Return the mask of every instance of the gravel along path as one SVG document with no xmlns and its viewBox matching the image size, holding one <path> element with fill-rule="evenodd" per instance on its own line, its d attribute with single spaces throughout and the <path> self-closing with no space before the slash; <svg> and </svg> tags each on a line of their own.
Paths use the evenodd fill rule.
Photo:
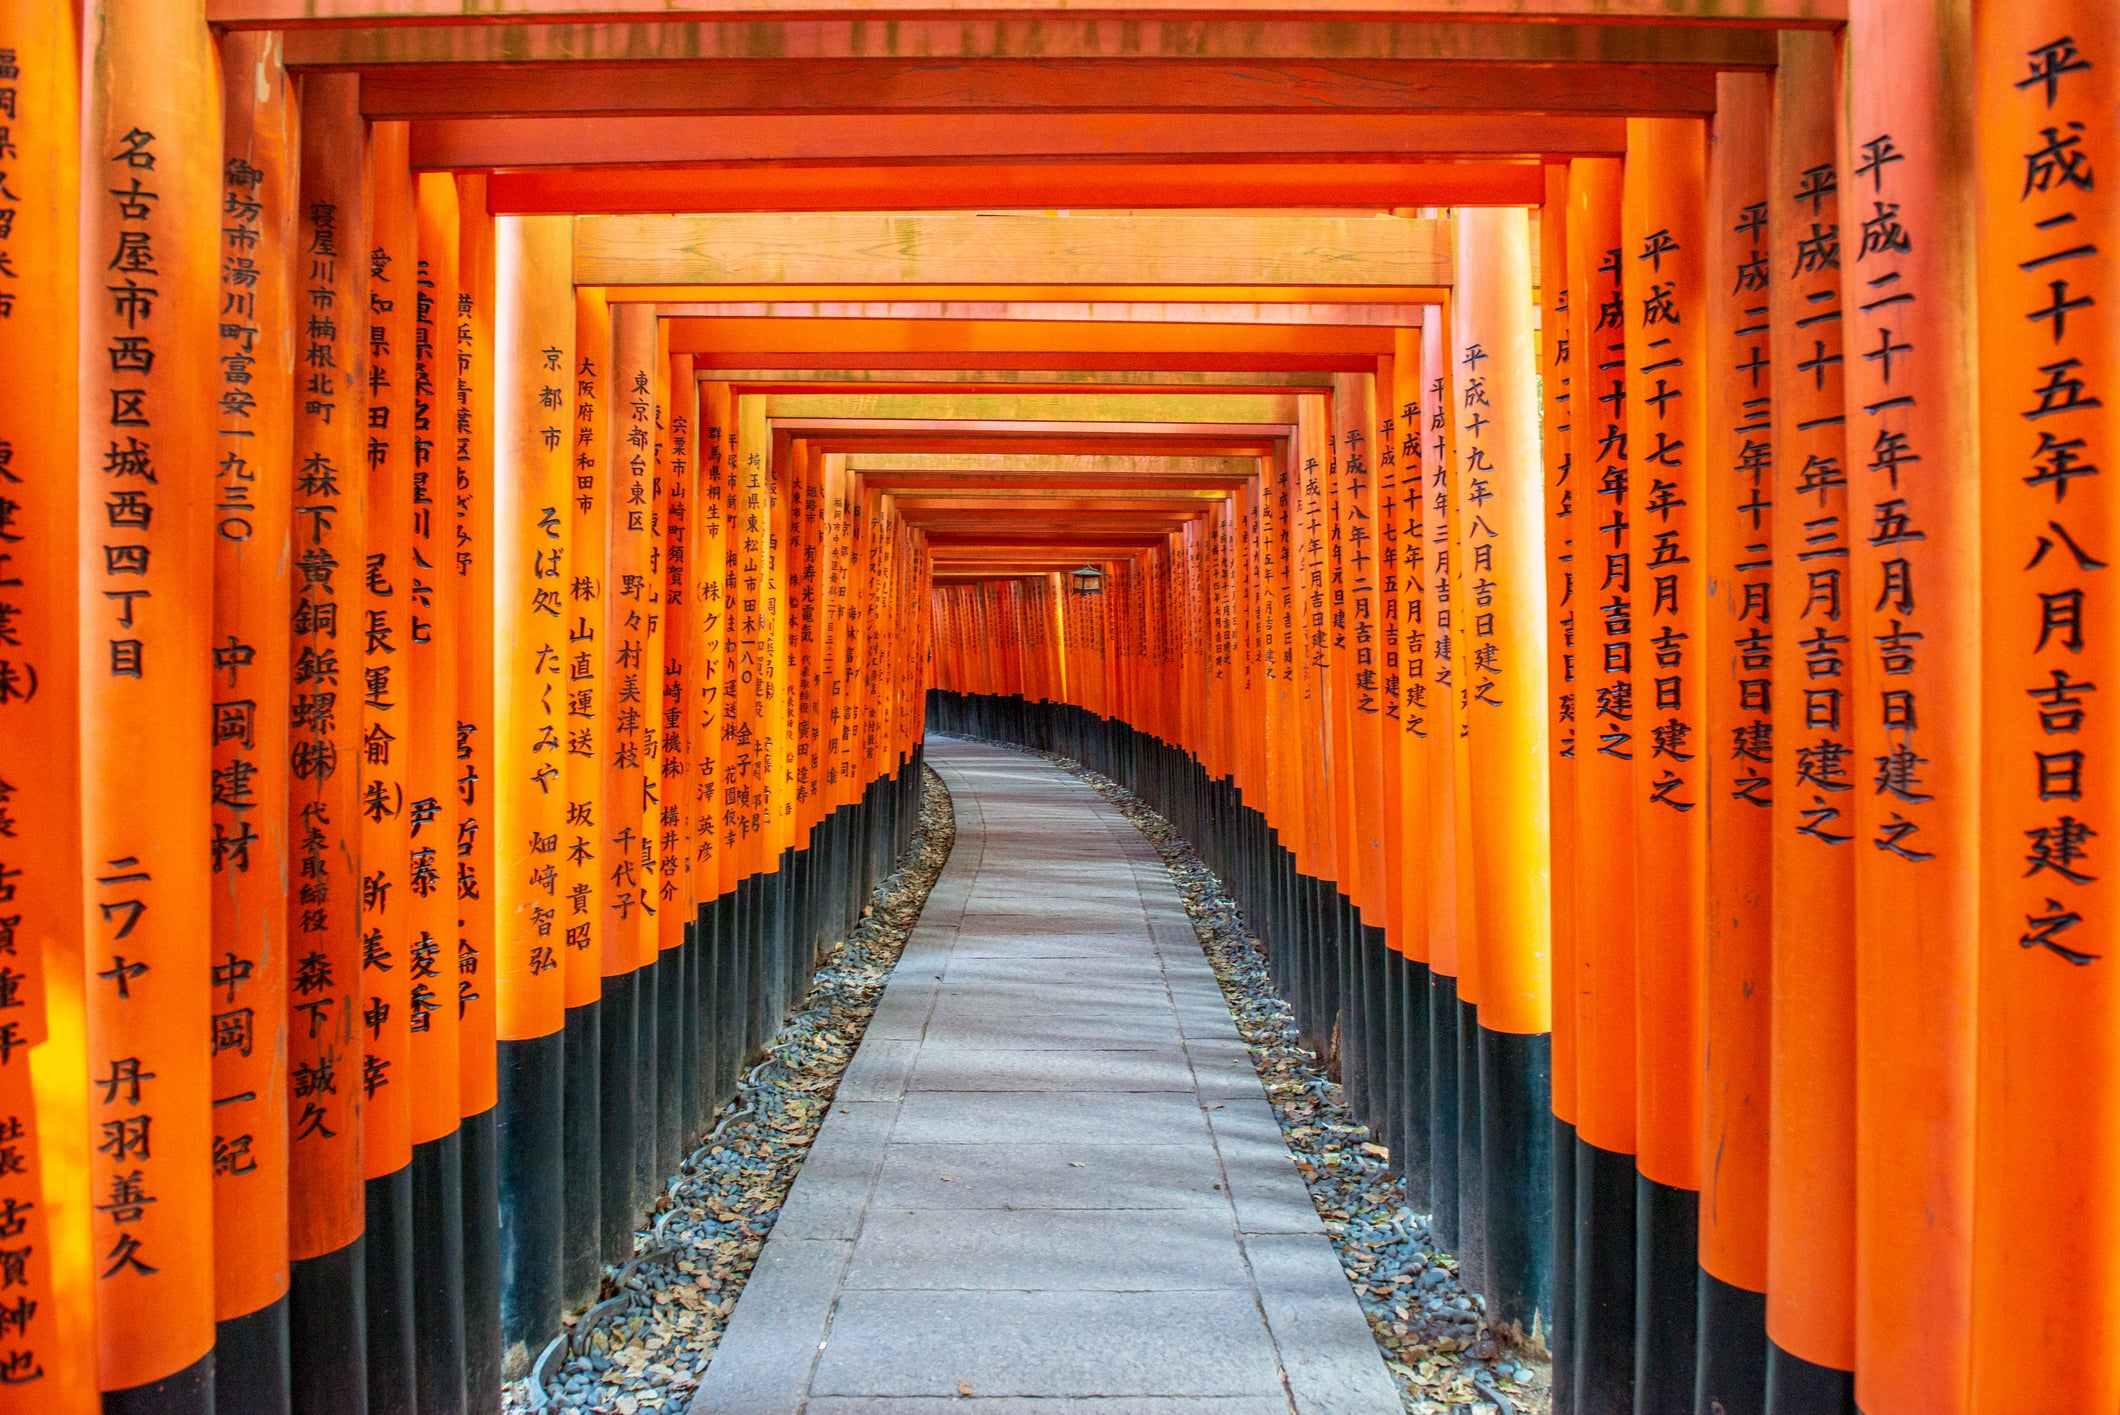
<svg viewBox="0 0 2120 1415">
<path fill-rule="evenodd" d="M 872 897 L 855 934 L 827 955 L 807 995 L 718 1117 L 708 1139 L 684 1163 L 639 1235 L 637 1256 L 622 1268 L 606 1271 L 602 1300 L 589 1310 L 565 1314 L 566 1332 L 540 1360 L 532 1376 L 505 1388 L 507 1412 L 547 1411 L 565 1415 L 628 1415 L 685 1409 L 713 1352 L 896 962 L 954 843 L 954 815 L 948 791 L 933 769 L 924 769 L 919 823 L 910 848 Z"/>
<path fill-rule="evenodd" d="M 1551 1410 L 1551 1362 L 1507 1350 L 1484 1326 L 1482 1300 L 1462 1287 L 1455 1258 L 1432 1245 L 1426 1217 L 1408 1209 L 1402 1183 L 1385 1172 L 1382 1150 L 1349 1111 L 1321 1059 L 1298 1043 L 1292 1013 L 1269 981 L 1266 964 L 1231 897 L 1172 824 L 1119 784 L 1070 758 L 1048 753 L 1032 753 L 1070 772 L 1104 796 L 1153 843 L 1178 889 L 1277 1114 L 1281 1128 L 1411 1415 L 1496 1411 L 1501 1415 L 1547 1415 Z"/>
</svg>

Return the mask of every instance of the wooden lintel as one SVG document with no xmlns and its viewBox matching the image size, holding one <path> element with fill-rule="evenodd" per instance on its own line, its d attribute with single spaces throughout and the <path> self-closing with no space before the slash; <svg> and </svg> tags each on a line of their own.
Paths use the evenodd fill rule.
<svg viewBox="0 0 2120 1415">
<path fill-rule="evenodd" d="M 787 167 L 764 164 L 662 168 L 573 167 L 495 172 L 488 184 L 488 207 L 496 214 L 627 214 L 736 211 L 759 212 L 1017 209 L 1353 208 L 1377 213 L 1408 207 L 1537 205 L 1543 194 L 1543 168 L 1537 160 L 1400 162 L 1348 161 L 1332 153 L 1313 160 L 1275 163 L 1220 161 L 1191 164 L 1143 163 Z M 494 166 L 487 152 L 422 166 L 482 169 Z"/>
<path fill-rule="evenodd" d="M 603 63 L 538 66 L 449 65 L 372 70 L 361 76 L 361 110 L 374 120 L 537 115 L 1027 112 L 1181 113 L 1186 114 L 1332 112 L 1479 114 L 1494 112 L 1620 116 L 1707 115 L 1715 109 L 1715 69 L 1706 66 L 1591 63 L 1515 65 L 1452 61 L 970 60 L 787 60 Z"/>
<path fill-rule="evenodd" d="M 207 22 L 218 27 L 286 29 L 455 23 L 520 24 L 669 22 L 720 17 L 766 20 L 779 16 L 900 22 L 934 15 L 936 0 L 872 0 L 826 8 L 814 0 L 206 0 Z M 1583 21 L 1744 26 L 1838 26 L 1847 20 L 1847 0 L 1160 0 L 1154 9 L 1173 23 L 1318 18 L 1329 20 L 1467 19 L 1522 22 Z M 1123 21 L 1139 11 L 1139 0 L 1071 0 L 1064 12 L 1070 25 L 1094 17 Z M 1055 0 L 985 0 L 980 10 L 993 16 L 1042 17 L 1056 11 Z"/>
<path fill-rule="evenodd" d="M 877 319 L 923 321 L 954 320 L 1030 320 L 1135 324 L 1205 324 L 1210 325 L 1420 328 L 1428 311 L 1441 303 L 1439 292 L 1434 303 L 1333 302 L 1329 303 L 1146 301 L 948 301 L 926 300 L 851 301 L 798 300 L 691 302 L 658 306 L 662 317 L 712 319 Z"/>
<path fill-rule="evenodd" d="M 1120 369 L 1106 370 L 743 368 L 720 367 L 697 370 L 698 379 L 744 385 L 744 392 L 859 391 L 882 393 L 929 392 L 951 387 L 981 387 L 1030 393 L 1082 391 L 1151 393 L 1164 390 L 1243 392 L 1272 388 L 1330 389 L 1330 373 L 1267 373 Z"/>
<path fill-rule="evenodd" d="M 850 456 L 846 469 L 868 476 L 883 474 L 908 475 L 958 475 L 987 478 L 1047 473 L 1099 478 L 1128 478 L 1152 475 L 1243 477 L 1257 470 L 1248 458 L 1097 457 L 1075 458 L 1011 456 L 1001 457 L 947 453 L 884 454 Z"/>
<path fill-rule="evenodd" d="M 771 21 L 690 19 L 612 23 L 445 24 L 297 29 L 288 34 L 284 58 L 289 69 L 372 69 L 393 66 L 726 60 L 932 58 L 975 59 L 1161 58 L 1181 59 L 1679 63 L 1728 68 L 1766 68 L 1776 61 L 1770 30 L 1692 24 L 1604 23 L 1513 25 L 1429 19 L 1322 20 L 1293 18 L 1079 16 L 1060 26 L 1039 17 L 990 14 L 909 17 L 886 25 L 839 18 Z"/>
<path fill-rule="evenodd" d="M 1067 430 L 1086 424 L 1147 431 L 1167 427 L 1253 436 L 1257 425 L 1285 426 L 1296 421 L 1299 395 L 1292 392 L 1228 393 L 1164 392 L 1156 395 L 1080 393 L 1045 395 L 969 391 L 894 395 L 862 394 L 764 394 L 766 414 L 777 429 L 799 433 L 889 431 L 928 426 L 956 426 Z"/>
<path fill-rule="evenodd" d="M 1453 282 L 1447 224 L 1415 218 L 1159 214 L 1055 215 L 946 213 L 581 217 L 575 221 L 575 282 L 588 285 L 855 284 L 1045 284 L 1061 272 L 1082 284 L 1447 286 Z"/>
<path fill-rule="evenodd" d="M 1602 117 L 1489 114 L 1476 124 L 1436 115 L 1358 113 L 1226 114 L 1207 125 L 1180 114 L 1126 113 L 779 115 L 768 117 L 722 114 L 430 119 L 412 125 L 411 161 L 422 168 L 530 168 L 615 165 L 625 168 L 708 166 L 725 170 L 757 162 L 799 170 L 803 166 L 1040 163 L 1350 161 L 1395 162 L 1623 154 L 1625 147 L 1624 119 Z"/>
</svg>

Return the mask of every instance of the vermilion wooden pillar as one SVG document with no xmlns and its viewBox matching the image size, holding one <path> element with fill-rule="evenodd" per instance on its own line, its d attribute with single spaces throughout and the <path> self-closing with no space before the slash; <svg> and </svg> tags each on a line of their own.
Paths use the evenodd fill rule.
<svg viewBox="0 0 2120 1415">
<path fill-rule="evenodd" d="M 565 717 L 566 581 L 571 524 L 565 477 L 569 459 L 574 330 L 571 217 L 495 217 L 496 290 L 494 337 L 494 798 L 499 1167 L 503 1361 L 508 1378 L 522 1375 L 558 1326 L 561 1292 L 564 969 L 558 878 L 565 803 Z"/>
<path fill-rule="evenodd" d="M 1836 178 L 1837 41 L 1824 33 L 1784 32 L 1774 82 L 1769 265 L 1772 270 L 1770 376 L 1774 460 L 1769 531 L 1784 551 L 1775 564 L 1770 602 L 1779 608 L 1768 642 L 1738 659 L 1743 684 L 1771 680 L 1774 733 L 1770 1020 L 1767 1407 L 1778 1415 L 1851 1410 L 1854 1354 L 1854 937 L 1853 716 L 1855 583 L 1853 579 L 1843 360 L 1841 198 Z M 1810 534 L 1836 531 L 1842 535 L 1806 545 Z"/>
<path fill-rule="evenodd" d="M 290 643 L 291 521 L 296 191 L 294 97 L 273 36 L 245 33 L 221 39 L 224 138 L 218 431 L 214 527 L 213 693 L 215 702 L 273 704 L 273 710 L 253 713 L 249 734 L 223 734 L 217 714 L 212 734 L 214 870 L 211 1022 L 215 1147 L 216 1404 L 219 1410 L 286 1410 L 291 1395 L 288 1356 L 288 1141 L 286 885 L 292 865 L 288 808 Z"/>
<path fill-rule="evenodd" d="M 667 438 L 668 379 L 667 324 L 658 319 L 647 367 L 652 435 L 648 454 L 649 476 L 640 565 L 637 684 L 641 719 L 641 790 L 635 799 L 616 804 L 621 831 L 631 831 L 641 883 L 640 905 L 643 915 L 636 937 L 642 988 L 636 1038 L 640 1082 L 635 1096 L 641 1112 L 634 1132 L 636 1211 L 651 1207 L 665 1172 L 659 1151 L 666 1043 L 663 1034 L 663 970 L 661 966 L 661 864 L 659 806 L 661 798 L 664 551 L 668 445 Z"/>
<path fill-rule="evenodd" d="M 660 751 L 655 805 L 643 828 L 656 831 L 658 942 L 665 982 L 659 993 L 658 1185 L 677 1170 L 693 1138 L 686 1123 L 690 1038 L 691 952 L 684 946 L 693 918 L 691 815 L 687 777 L 690 739 L 684 712 L 689 670 L 692 511 L 696 486 L 695 436 L 698 410 L 697 387 L 690 354 L 665 358 L 665 457 L 660 575 L 662 685 L 656 701 Z"/>
<path fill-rule="evenodd" d="M 1631 533 L 1627 507 L 1626 305 L 1621 285 L 1621 162 L 1598 157 L 1571 162 L 1567 229 L 1571 351 L 1574 359 L 1571 455 L 1576 481 L 1577 713 L 1578 842 L 1576 855 L 1577 1081 L 1575 1396 L 1580 1415 L 1632 1415 L 1635 1279 L 1635 918 L 1633 757 L 1641 747 L 1636 725 Z"/>
<path fill-rule="evenodd" d="M 1631 761 L 1641 746 L 1635 725 L 1635 603 L 1626 498 L 1626 300 L 1620 288 L 1620 160 L 1594 156 L 1569 162 L 1569 345 L 1575 366 L 1570 448 L 1577 491 L 1575 677 L 1575 770 L 1577 837 L 1575 848 L 1575 1066 L 1575 1402 L 1583 1415 L 1630 1412 L 1635 1405 L 1635 958 L 1635 797 Z"/>
<path fill-rule="evenodd" d="M 1866 1415 L 1954 1415 L 1966 1407 L 1975 1042 L 1974 969 L 1979 872 L 1980 496 L 1974 330 L 1971 54 L 1967 7 L 1930 0 L 1865 0 L 1851 7 L 1840 172 L 1854 679 L 1850 695 L 1856 919 L 1856 1402 Z M 2067 303 L 2057 298 L 2049 323 L 2060 328 Z"/>
<path fill-rule="evenodd" d="M 360 925 L 361 722 L 356 689 L 361 637 L 368 349 L 366 321 L 369 239 L 367 141 L 354 75 L 305 79 L 302 95 L 297 261 L 295 380 L 290 798 L 296 869 L 288 901 L 292 1303 L 290 1317 L 295 1409 L 320 1412 L 360 1407 L 367 1392 L 363 1268 L 361 948 Z"/>
<path fill-rule="evenodd" d="M 366 311 L 359 325 L 369 359 L 364 418 L 365 509 L 360 588 L 361 967 L 360 1000 L 364 1150 L 369 1399 L 371 1415 L 415 1408 L 411 1146 L 410 987 L 412 886 L 409 873 L 412 812 L 406 778 L 413 710 L 409 663 L 415 568 L 412 562 L 414 337 L 418 288 L 418 225 L 405 124 L 377 123 L 370 134 L 371 220 Z"/>
<path fill-rule="evenodd" d="M 1977 1116 L 1974 1159 L 1969 1408 L 1979 1413 L 2120 1406 L 2120 1367 L 2110 1356 L 2120 1325 L 2120 1217 L 2110 1199 L 2120 1169 L 2120 993 L 2116 993 L 2111 845 L 2096 840 L 2113 819 L 2116 717 L 2094 685 L 2120 680 L 2120 645 L 2113 616 L 2120 445 L 2120 272 L 2113 177 L 2116 146 L 2114 79 L 2120 68 L 2120 17 L 2110 5 L 2054 1 L 1976 7 L 1979 258 L 1983 718 Z M 2013 1340 L 2037 1350 L 2081 1349 L 2097 1358 L 2009 1371 L 2004 1352 Z"/>
<path fill-rule="evenodd" d="M 411 1077 L 412 1233 L 422 1268 L 413 1292 L 417 1407 L 434 1415 L 458 1415 L 467 1410 L 463 1204 L 463 1070 L 460 1056 L 458 826 L 463 816 L 458 783 L 459 652 L 467 610 L 457 563 L 454 423 L 460 242 L 456 181 L 446 173 L 424 173 L 417 176 L 417 261 L 414 303 L 410 559 L 414 581 L 407 616 L 406 668 L 411 697 L 407 751 L 409 932 L 407 1063 Z"/>
<path fill-rule="evenodd" d="M 1695 1402 L 1718 1401 L 1730 1415 L 1757 1415 L 1764 1405 L 1768 1103 L 1773 757 L 1770 655 L 1772 621 L 1774 459 L 1770 306 L 1773 281 L 1769 216 L 1770 81 L 1763 75 L 1721 75 L 1708 165 L 1704 364 L 1703 545 L 1707 569 L 1702 678 L 1707 840 L 1702 978 L 1704 998 L 1700 1155 L 1717 1158 L 1700 1166 L 1699 1379 Z"/>
<path fill-rule="evenodd" d="M 565 1298 L 569 1308 L 596 1300 L 603 1262 L 623 1262 L 631 1253 L 606 1249 L 602 1218 L 606 1009 L 602 997 L 609 915 L 605 842 L 605 703 L 610 671 L 605 622 L 610 528 L 606 422 L 611 340 L 609 307 L 601 290 L 583 287 L 574 291 L 575 346 L 569 384 L 566 489 L 572 536 L 566 576 L 565 756 L 560 918 L 565 976 Z M 630 1066 L 630 1013 L 624 1019 L 626 1053 L 619 1065 Z"/>
<path fill-rule="evenodd" d="M 20 1319 L 0 1345 L 0 1411 L 82 1415 L 98 1408 L 94 1229 L 101 1226 L 89 1184 L 91 1106 L 84 1030 L 83 877 L 80 741 L 82 604 L 77 553 L 84 527 L 97 528 L 74 472 L 82 433 L 76 405 L 82 383 L 79 220 L 83 163 L 100 170 L 101 157 L 83 152 L 75 7 L 55 2 L 13 8 L 0 23 L 0 47 L 12 51 L 0 88 L 11 111 L 8 183 L 15 212 L 0 246 L 13 273 L 0 319 L 0 366 L 8 369 L 11 395 L 0 419 L 0 497 L 8 507 L 8 539 L 0 554 L 0 610 L 11 630 L 0 654 L 0 866 L 9 891 L 4 938 L 17 1006 L 0 1023 L 0 1106 L 15 1163 L 0 1171 L 0 1205 L 23 1219 L 24 1290 L 11 1293 Z"/>
<path fill-rule="evenodd" d="M 1623 292 L 1627 309 L 1628 517 L 1633 547 L 1631 613 L 1635 656 L 1633 758 L 1635 821 L 1638 1180 L 1636 1401 L 1645 1408 L 1675 1407 L 1691 1399 L 1696 1351 L 1702 1032 L 1701 972 L 1705 925 L 1707 758 L 1714 750 L 1705 733 L 1706 412 L 1705 131 L 1698 119 L 1630 119 L 1622 217 Z"/>
<path fill-rule="evenodd" d="M 1460 1214 L 1459 1085 L 1460 964 L 1469 942 L 1464 933 L 1459 831 L 1460 713 L 1452 653 L 1457 601 L 1450 519 L 1450 419 L 1448 407 L 1447 334 L 1441 310 L 1432 306 L 1425 314 L 1419 359 L 1424 482 L 1423 536 L 1430 631 L 1426 656 L 1430 706 L 1429 845 L 1428 873 L 1430 1146 L 1433 1224 L 1438 1241 L 1454 1247 L 1458 1243 Z"/>
<path fill-rule="evenodd" d="M 208 641 L 211 629 L 212 522 L 206 508 L 215 456 L 216 349 L 220 130 L 213 55 L 197 5 L 122 4 L 92 13 L 83 34 L 80 261 L 97 275 L 82 282 L 79 397 L 81 785 L 92 1192 L 101 1381 L 107 1409 L 210 1410 L 213 1322 L 211 1066 L 206 1048 L 211 851 Z"/>
<path fill-rule="evenodd" d="M 1539 242 L 1541 321 L 1539 348 L 1544 485 L 1542 526 L 1546 582 L 1547 745 L 1549 758 L 1552 1023 L 1551 1105 L 1553 1121 L 1552 1329 L 1548 1339 L 1553 1355 L 1554 1400 L 1558 1410 L 1573 1410 L 1574 1174 L 1577 1105 L 1575 1069 L 1575 868 L 1577 792 L 1576 613 L 1573 504 L 1579 487 L 1573 465 L 1574 354 L 1568 281 L 1568 167 L 1550 163 L 1545 170 L 1546 200 L 1540 211 Z"/>
<path fill-rule="evenodd" d="M 607 556 L 604 627 L 612 683 L 599 701 L 606 732 L 605 820 L 599 831 L 609 890 L 602 986 L 606 1004 L 604 1129 L 610 1140 L 602 1173 L 603 1244 L 607 1256 L 630 1255 L 635 1221 L 649 1201 L 633 1160 L 641 1129 L 652 1114 L 652 1064 L 653 1016 L 641 1012 L 653 1002 L 642 967 L 644 952 L 654 949 L 653 877 L 643 865 L 640 820 L 650 716 L 643 676 L 648 628 L 656 433 L 655 376 L 656 317 L 652 306 L 628 303 L 612 309 L 610 474 L 611 520 Z"/>
<path fill-rule="evenodd" d="M 1517 208 L 1467 209 L 1457 214 L 1455 313 L 1459 392 L 1454 414 L 1464 499 L 1459 547 L 1467 593 L 1452 624 L 1460 643 L 1472 772 L 1477 786 L 1471 841 L 1480 968 L 1478 1059 L 1489 1276 L 1488 1319 L 1525 1340 L 1552 1327 L 1552 1272 L 1548 1238 L 1551 1207 L 1551 877 L 1543 466 L 1539 449 L 1538 361 L 1528 214 Z"/>
<path fill-rule="evenodd" d="M 1437 694 L 1431 682 L 1430 547 L 1426 544 L 1421 329 L 1395 330 L 1389 432 L 1379 431 L 1380 512 L 1393 538 L 1385 553 L 1387 671 L 1396 674 L 1399 686 L 1397 828 L 1395 893 L 1405 959 L 1403 986 L 1403 1103 L 1401 1171 L 1411 1204 L 1428 1206 L 1433 1192 L 1428 999 L 1431 989 L 1431 897 L 1436 887 L 1430 823 L 1436 755 L 1443 740 Z M 1262 576 L 1262 617 L 1270 627 L 1275 607 L 1265 594 Z M 1256 535 L 1262 559 L 1269 544 L 1270 527 Z M 1382 460 L 1388 450 L 1393 460 L 1387 471 Z M 1261 769 L 1272 780 L 1270 760 Z"/>
<path fill-rule="evenodd" d="M 452 411 L 457 609 L 457 976 L 461 1104 L 466 1399 L 474 1412 L 497 1406 L 502 1377 L 498 1211 L 497 1024 L 494 801 L 497 784 L 494 751 L 494 372 L 495 250 L 493 221 L 487 209 L 484 173 L 457 178 L 458 286 L 454 320 L 456 373 Z"/>
</svg>

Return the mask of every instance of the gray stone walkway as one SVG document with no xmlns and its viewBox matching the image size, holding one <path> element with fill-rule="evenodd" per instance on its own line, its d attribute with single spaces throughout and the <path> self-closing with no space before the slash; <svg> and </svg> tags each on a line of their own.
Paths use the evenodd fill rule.
<svg viewBox="0 0 2120 1415">
<path fill-rule="evenodd" d="M 1399 1399 L 1293 1162 L 1179 899 L 1148 842 L 1092 790 L 1041 761 L 997 749 L 931 738 L 928 757 L 954 793 L 957 842 L 697 1393 L 693 1415 L 942 1415 L 942 1411 L 1237 1415 L 1397 1412 Z"/>
</svg>

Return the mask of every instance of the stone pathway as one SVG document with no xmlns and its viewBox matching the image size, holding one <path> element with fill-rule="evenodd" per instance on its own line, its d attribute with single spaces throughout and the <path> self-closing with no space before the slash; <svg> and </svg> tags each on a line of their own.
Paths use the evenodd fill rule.
<svg viewBox="0 0 2120 1415">
<path fill-rule="evenodd" d="M 691 1406 L 694 1415 L 937 1415 L 950 1410 L 1238 1415 L 1398 1412 L 1400 1400 L 1299 1176 L 1181 902 L 1149 842 L 1088 787 L 1035 758 L 969 743 L 931 738 L 928 757 L 955 797 L 957 842 Z"/>
</svg>

